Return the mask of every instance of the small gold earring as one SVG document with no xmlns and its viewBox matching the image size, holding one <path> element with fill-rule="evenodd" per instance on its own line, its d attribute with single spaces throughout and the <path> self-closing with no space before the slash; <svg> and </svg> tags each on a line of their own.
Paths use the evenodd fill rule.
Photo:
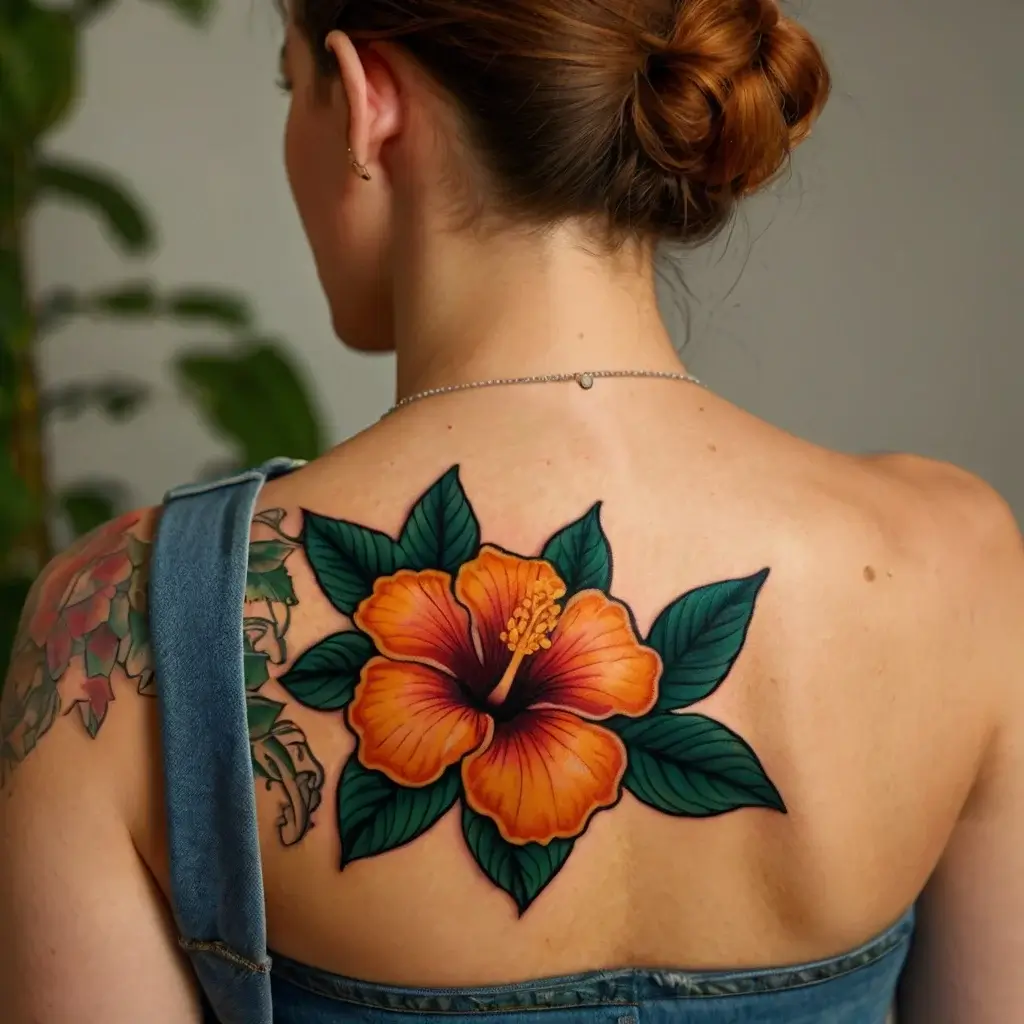
<svg viewBox="0 0 1024 1024">
<path fill-rule="evenodd" d="M 348 152 L 351 166 L 356 173 L 362 180 L 367 181 L 372 180 L 371 176 L 365 165 L 358 162 L 350 146 Z"/>
</svg>

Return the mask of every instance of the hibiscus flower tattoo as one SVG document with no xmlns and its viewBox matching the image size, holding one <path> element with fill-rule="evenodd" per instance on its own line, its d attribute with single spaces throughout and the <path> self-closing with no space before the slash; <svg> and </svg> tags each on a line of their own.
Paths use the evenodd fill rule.
<svg viewBox="0 0 1024 1024">
<path fill-rule="evenodd" d="M 382 654 L 366 663 L 349 712 L 349 722 L 360 741 L 360 761 L 401 785 L 420 787 L 436 782 L 451 765 L 460 764 L 465 802 L 475 811 L 492 819 L 506 842 L 521 843 L 576 837 L 598 810 L 618 802 L 627 757 L 624 743 L 614 732 L 597 724 L 616 715 L 643 716 L 655 705 L 660 656 L 638 642 L 625 608 L 594 589 L 577 593 L 562 607 L 568 588 L 548 562 L 515 557 L 486 546 L 476 558 L 462 565 L 455 580 L 438 570 L 404 571 L 376 582 L 373 593 L 356 612 L 355 621 Z"/>
<path fill-rule="evenodd" d="M 354 861 L 382 855 L 416 840 L 458 805 L 466 846 L 479 868 L 525 912 L 562 869 L 595 815 L 612 809 L 627 793 L 657 812 L 680 817 L 708 817 L 747 808 L 785 813 L 785 804 L 749 744 L 719 721 L 687 710 L 712 695 L 725 680 L 744 647 L 756 602 L 770 572 L 713 583 L 684 594 L 657 617 L 647 636 L 642 638 L 628 605 L 612 595 L 612 553 L 601 523 L 599 504 L 550 538 L 538 555 L 519 555 L 482 541 L 479 523 L 454 466 L 417 501 L 397 539 L 359 524 L 306 512 L 300 543 L 324 594 L 353 624 L 302 654 L 279 682 L 298 703 L 337 715 L 358 743 L 343 771 L 336 800 L 343 869 Z"/>
</svg>

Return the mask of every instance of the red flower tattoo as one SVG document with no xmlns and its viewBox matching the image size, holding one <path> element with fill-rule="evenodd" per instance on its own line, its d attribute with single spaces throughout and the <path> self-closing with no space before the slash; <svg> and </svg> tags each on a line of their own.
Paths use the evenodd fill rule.
<svg viewBox="0 0 1024 1024">
<path fill-rule="evenodd" d="M 147 617 L 148 545 L 133 533 L 143 517 L 132 512 L 97 529 L 53 562 L 33 588 L 16 644 L 0 710 L 0 784 L 52 726 L 58 713 L 77 707 L 89 735 L 97 735 L 114 695 L 111 678 L 118 666 L 145 693 L 151 688 L 152 676 Z"/>
</svg>

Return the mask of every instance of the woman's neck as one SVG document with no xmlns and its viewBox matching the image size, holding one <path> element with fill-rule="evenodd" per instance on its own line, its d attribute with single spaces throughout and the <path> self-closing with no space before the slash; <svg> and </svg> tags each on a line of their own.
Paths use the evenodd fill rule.
<svg viewBox="0 0 1024 1024">
<path fill-rule="evenodd" d="M 658 312 L 652 260 L 631 248 L 612 256 L 588 252 L 568 227 L 544 234 L 484 239 L 438 232 L 424 233 L 405 250 L 396 284 L 397 397 L 401 398 L 431 388 L 496 378 L 601 370 L 680 370 L 682 366 Z"/>
</svg>

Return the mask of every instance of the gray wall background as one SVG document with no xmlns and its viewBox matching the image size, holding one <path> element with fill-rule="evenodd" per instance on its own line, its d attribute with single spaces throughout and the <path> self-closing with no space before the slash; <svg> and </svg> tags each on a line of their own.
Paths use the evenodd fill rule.
<svg viewBox="0 0 1024 1024">
<path fill-rule="evenodd" d="M 788 6 L 818 35 L 833 65 L 836 92 L 815 137 L 799 152 L 789 176 L 747 208 L 731 237 L 676 260 L 690 291 L 680 293 L 671 268 L 661 297 L 693 368 L 715 389 L 786 429 L 847 450 L 908 450 L 961 463 L 997 485 L 1024 520 L 1024 228 L 1024 71 L 1024 4 L 1019 0 L 801 0 Z M 162 247 L 151 265 L 130 267 L 109 247 L 94 222 L 77 213 L 51 206 L 39 215 L 34 234 L 37 284 L 90 286 L 151 273 L 168 285 L 202 280 L 240 287 L 252 296 L 268 332 L 287 336 L 316 387 L 334 439 L 340 440 L 373 420 L 390 402 L 391 359 L 353 356 L 334 341 L 281 167 L 281 133 L 287 103 L 274 89 L 280 30 L 269 0 L 224 0 L 212 31 L 201 36 L 174 22 L 155 5 L 126 0 L 89 33 L 83 102 L 52 148 L 115 166 L 147 197 L 162 227 Z M 157 400 L 129 430 L 94 418 L 54 427 L 54 470 L 60 482 L 91 473 L 130 480 L 133 500 L 147 503 L 218 455 L 218 447 L 175 393 L 164 371 L 169 356 L 185 342 L 225 343 L 212 335 L 78 323 L 48 341 L 43 349 L 44 377 L 53 384 L 115 373 L 154 382 Z"/>
</svg>

